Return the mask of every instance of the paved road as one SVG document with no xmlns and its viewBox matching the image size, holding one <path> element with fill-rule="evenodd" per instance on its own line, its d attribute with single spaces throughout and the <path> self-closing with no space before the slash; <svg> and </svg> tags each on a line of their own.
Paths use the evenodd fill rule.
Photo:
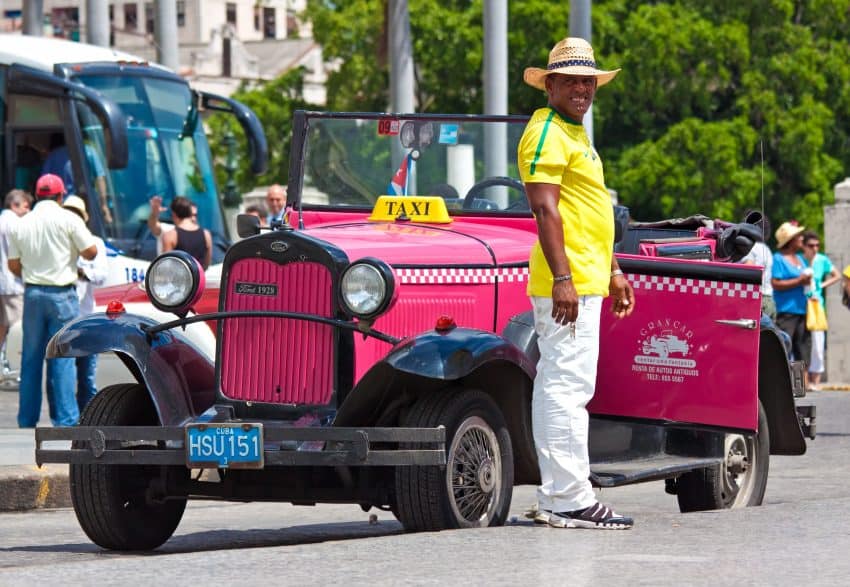
<svg viewBox="0 0 850 587">
<path fill-rule="evenodd" d="M 380 512 L 378 524 L 369 524 L 367 514 L 352 506 L 295 507 L 281 504 L 191 503 L 175 536 L 155 553 L 143 556 L 104 553 L 90 543 L 78 527 L 73 512 L 68 509 L 0 514 L 0 585 L 27 585 L 48 581 L 65 584 L 173 584 L 175 580 L 199 584 L 222 579 L 243 584 L 384 584 L 406 582 L 421 584 L 469 583 L 473 584 L 674 585 L 846 585 L 850 570 L 850 534 L 846 530 L 850 507 L 850 393 L 819 392 L 810 399 L 819 406 L 819 437 L 804 457 L 773 457 L 764 507 L 681 515 L 659 482 L 605 491 L 601 498 L 636 518 L 636 529 L 626 532 L 558 530 L 534 526 L 521 520 L 502 528 L 405 535 L 390 515 Z M 533 499 L 533 488 L 525 486 L 516 488 L 512 512 L 518 516 Z"/>
</svg>

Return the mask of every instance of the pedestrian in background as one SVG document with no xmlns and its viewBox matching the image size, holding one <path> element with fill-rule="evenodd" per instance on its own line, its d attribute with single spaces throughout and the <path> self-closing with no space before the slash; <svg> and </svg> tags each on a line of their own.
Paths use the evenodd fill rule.
<svg viewBox="0 0 850 587">
<path fill-rule="evenodd" d="M 820 307 L 825 309 L 825 299 L 824 290 L 842 278 L 828 257 L 820 251 L 820 236 L 813 231 L 804 231 L 802 255 L 805 262 L 813 271 L 811 287 L 808 293 L 809 298 L 816 300 Z M 811 330 L 812 347 L 808 369 L 810 390 L 818 390 L 821 382 L 822 375 L 825 369 L 825 354 L 826 330 Z"/>
<path fill-rule="evenodd" d="M 785 222 L 775 232 L 778 250 L 773 257 L 772 278 L 771 283 L 773 287 L 777 314 L 776 323 L 779 328 L 788 334 L 791 339 L 792 356 L 793 360 L 809 362 L 811 354 L 811 335 L 806 326 L 807 298 L 804 288 L 811 284 L 813 272 L 807 267 L 803 258 L 798 254 L 802 248 L 804 227 L 792 222 Z"/>
<path fill-rule="evenodd" d="M 40 416 L 42 396 L 42 376 L 47 343 L 60 328 L 79 314 L 79 304 L 76 292 L 77 260 L 80 256 L 90 260 L 98 254 L 93 236 L 79 217 L 62 209 L 61 205 L 65 195 L 65 189 L 61 178 L 51 173 L 40 177 L 36 185 L 36 204 L 32 212 L 22 217 L 10 233 L 8 265 L 13 274 L 21 276 L 25 285 L 22 326 L 23 330 L 21 376 L 18 421 L 19 427 L 26 428 L 36 427 Z M 48 399 L 51 420 L 54 426 L 74 426 L 79 418 L 79 411 L 74 391 L 75 365 L 73 357 L 51 358 L 47 361 Z"/>
<path fill-rule="evenodd" d="M 770 235 L 771 227 L 769 219 L 759 211 L 750 211 L 745 216 L 745 222 L 755 225 L 762 231 L 763 241 L 756 242 L 748 254 L 742 259 L 742 263 L 763 266 L 761 289 L 761 308 L 762 314 L 767 316 L 774 323 L 776 319 L 776 306 L 773 296 L 772 276 L 773 258 L 773 253 L 765 242 Z"/>
<path fill-rule="evenodd" d="M 163 252 L 174 250 L 181 250 L 189 253 L 199 261 L 204 269 L 208 268 L 211 262 L 212 244 L 211 233 L 207 230 L 200 227 L 197 221 L 196 208 L 188 198 L 177 196 L 172 201 L 170 207 L 174 221 L 174 230 L 163 233 Z"/>
<path fill-rule="evenodd" d="M 260 204 L 254 204 L 245 207 L 243 213 L 255 216 L 260 219 L 260 226 L 267 226 L 267 221 L 268 213 L 264 206 Z"/>
<path fill-rule="evenodd" d="M 613 311 L 619 318 L 629 315 L 634 307 L 634 293 L 614 258 L 614 215 L 609 192 L 605 187 L 602 164 L 581 123 L 590 108 L 598 87 L 612 80 L 618 71 L 597 70 L 591 45 L 581 38 L 564 38 L 550 51 L 547 69 L 527 68 L 524 73 L 525 82 L 548 95 L 548 105 L 533 112 L 518 146 L 518 167 L 536 223 L 539 238 L 530 252 L 528 294 L 531 299 L 540 355 L 533 389 L 532 428 L 541 476 L 534 522 L 560 528 L 631 529 L 633 520 L 598 502 L 589 479 L 589 415 L 585 406 L 594 396 L 598 357 L 602 300 L 611 293 Z"/>
<path fill-rule="evenodd" d="M 20 218 L 29 211 L 32 204 L 32 197 L 28 192 L 18 189 L 12 189 L 5 197 L 3 210 L 0 214 L 0 367 L 4 376 L 9 376 L 12 371 L 6 351 L 6 341 L 9 330 L 22 317 L 24 285 L 20 277 L 13 274 L 8 267 L 9 234 Z"/>
<path fill-rule="evenodd" d="M 283 222 L 284 212 L 286 201 L 286 191 L 284 187 L 279 184 L 273 184 L 267 189 L 266 200 L 266 207 L 268 211 L 266 222 L 268 226 L 272 226 L 272 222 Z"/>
<path fill-rule="evenodd" d="M 160 221 L 160 217 L 165 208 L 161 196 L 152 196 L 149 201 L 150 209 L 147 225 L 152 235 L 156 238 L 157 246 L 156 252 L 160 255 L 163 251 L 163 235 L 169 231 L 174 230 L 174 224 Z M 192 203 L 191 211 L 192 217 L 197 224 L 198 211 L 196 204 Z"/>
<path fill-rule="evenodd" d="M 94 259 L 90 260 L 80 257 L 77 262 L 77 276 L 76 289 L 79 302 L 79 316 L 86 316 L 92 314 L 95 306 L 94 293 L 94 288 L 103 285 L 106 281 L 109 269 L 105 244 L 101 238 L 93 235 L 97 250 L 97 254 Z M 75 358 L 77 377 L 77 388 L 76 395 L 78 407 L 81 414 L 97 392 L 96 379 L 97 355 L 93 354 Z M 68 196 L 63 203 L 63 208 L 77 215 L 86 223 L 89 219 L 85 202 L 82 198 L 75 196 Z"/>
</svg>

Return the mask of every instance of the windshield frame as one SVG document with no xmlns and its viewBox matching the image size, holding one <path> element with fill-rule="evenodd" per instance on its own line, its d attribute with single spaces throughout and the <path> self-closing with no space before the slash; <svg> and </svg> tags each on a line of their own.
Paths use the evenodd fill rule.
<svg viewBox="0 0 850 587">
<path fill-rule="evenodd" d="M 429 121 L 437 123 L 498 123 L 525 124 L 531 117 L 526 115 L 437 114 L 413 113 L 408 114 L 363 112 L 329 112 L 298 110 L 293 115 L 293 134 L 290 159 L 289 180 L 287 187 L 287 207 L 303 210 L 341 210 L 353 212 L 369 211 L 373 207 L 369 205 L 338 206 L 319 204 L 303 201 L 304 183 L 308 153 L 308 138 L 312 123 L 317 120 L 329 119 L 377 121 L 387 119 L 402 121 Z M 520 211 L 506 210 L 493 211 L 485 210 L 464 210 L 450 209 L 449 213 L 453 216 L 475 215 L 520 216 L 530 216 L 530 211 L 524 210 Z M 511 176 L 518 170 L 512 169 Z"/>
</svg>

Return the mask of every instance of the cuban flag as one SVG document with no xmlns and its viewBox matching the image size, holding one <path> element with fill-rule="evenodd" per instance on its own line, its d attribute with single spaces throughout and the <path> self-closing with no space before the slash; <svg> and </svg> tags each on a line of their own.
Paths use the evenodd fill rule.
<svg viewBox="0 0 850 587">
<path fill-rule="evenodd" d="M 413 159 L 411 154 L 407 154 L 402 161 L 399 167 L 388 186 L 388 195 L 407 195 L 408 191 L 408 185 L 411 168 L 413 164 Z"/>
</svg>

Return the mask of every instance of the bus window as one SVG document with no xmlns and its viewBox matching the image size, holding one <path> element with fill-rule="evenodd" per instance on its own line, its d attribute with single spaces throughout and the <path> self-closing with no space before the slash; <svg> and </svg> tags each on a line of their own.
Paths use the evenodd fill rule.
<svg viewBox="0 0 850 587">
<path fill-rule="evenodd" d="M 9 104 L 8 123 L 13 124 L 24 124 L 44 126 L 49 125 L 62 125 L 59 103 L 56 99 L 39 96 L 11 94 L 9 98 Z"/>
</svg>

